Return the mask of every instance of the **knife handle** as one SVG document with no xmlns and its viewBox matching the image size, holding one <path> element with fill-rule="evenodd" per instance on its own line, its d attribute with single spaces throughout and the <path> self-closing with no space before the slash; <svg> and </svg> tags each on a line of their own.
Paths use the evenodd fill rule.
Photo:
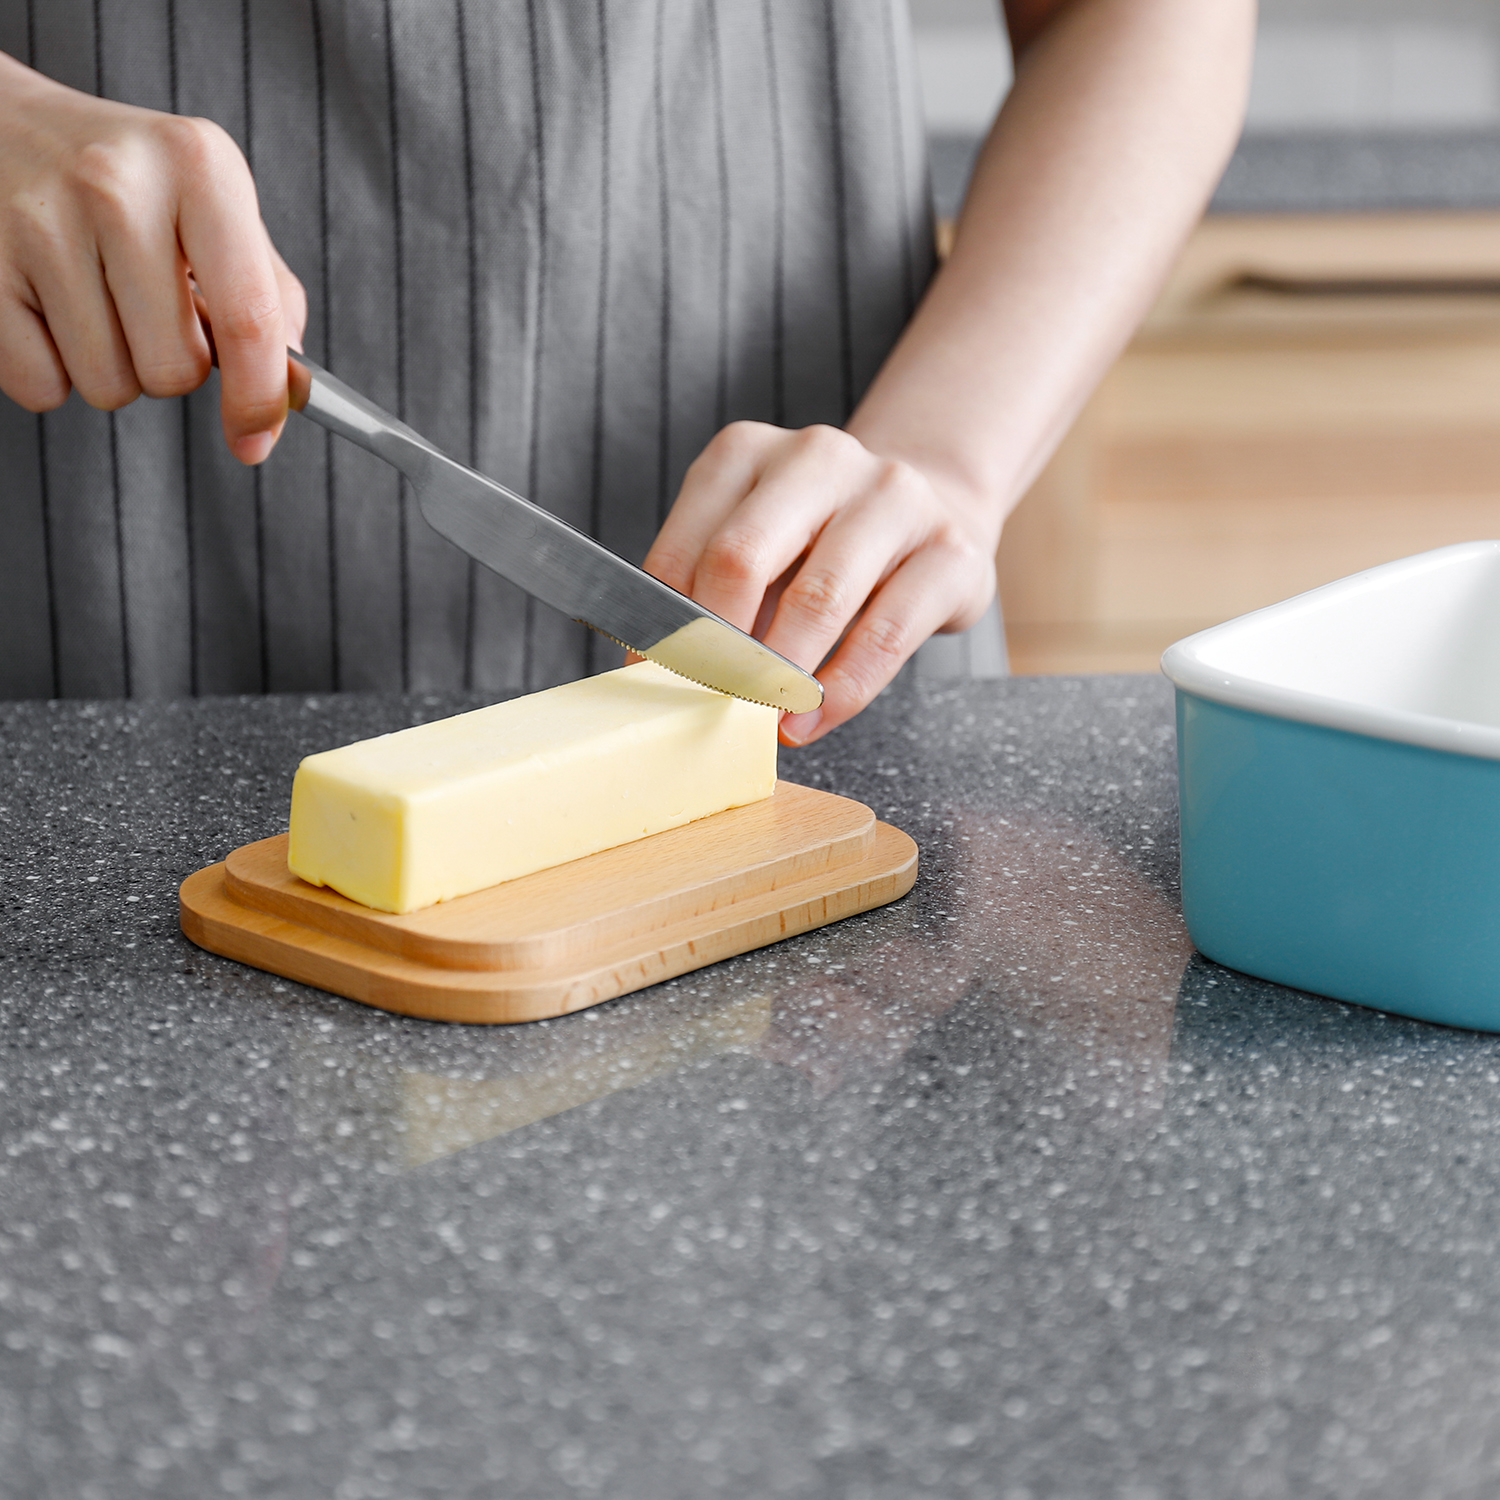
<svg viewBox="0 0 1500 1500">
<path fill-rule="evenodd" d="M 288 349 L 288 390 L 290 407 L 389 462 L 415 481 L 426 472 L 433 457 L 443 458 L 442 451 L 366 397 L 358 393 L 303 354 Z"/>
</svg>

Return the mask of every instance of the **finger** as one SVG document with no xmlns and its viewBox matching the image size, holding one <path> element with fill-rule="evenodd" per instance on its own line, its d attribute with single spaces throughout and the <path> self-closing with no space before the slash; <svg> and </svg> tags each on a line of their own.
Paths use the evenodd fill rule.
<svg viewBox="0 0 1500 1500">
<path fill-rule="evenodd" d="M 758 640 L 764 640 L 765 631 L 769 629 L 782 595 L 804 558 L 800 556 L 794 564 L 769 586 L 763 598 L 750 633 Z"/>
<path fill-rule="evenodd" d="M 783 589 L 773 619 L 762 638 L 770 648 L 809 670 L 815 671 L 877 587 L 903 562 L 921 540 L 923 530 L 922 511 L 907 474 L 894 465 L 885 466 L 870 493 L 840 510 L 823 529 L 805 560 Z"/>
<path fill-rule="evenodd" d="M 704 548 L 754 486 L 777 444 L 789 436 L 784 428 L 742 420 L 720 430 L 690 467 L 674 504 L 643 565 L 645 571 L 685 593 L 691 592 L 694 574 Z"/>
<path fill-rule="evenodd" d="M 745 630 L 752 626 L 767 588 L 813 543 L 829 518 L 858 494 L 879 462 L 850 435 L 826 427 L 806 429 L 783 441 L 766 464 L 756 485 L 704 545 L 695 570 L 691 591 L 693 599 Z"/>
<path fill-rule="evenodd" d="M 287 329 L 287 344 L 302 352 L 308 312 L 308 299 L 300 279 L 292 272 L 267 234 L 267 242 L 280 295 Z"/>
<path fill-rule="evenodd" d="M 222 378 L 222 420 L 230 448 L 244 463 L 259 463 L 269 454 L 287 416 L 286 321 L 279 288 L 248 167 L 227 134 L 205 121 L 182 121 L 191 131 L 180 142 L 181 185 L 177 227 L 191 270 L 209 310 Z"/>
<path fill-rule="evenodd" d="M 135 377 L 140 389 L 152 397 L 183 396 L 201 387 L 211 371 L 210 349 L 191 297 L 187 267 L 169 217 L 162 215 L 158 225 L 119 226 L 102 241 L 107 286 L 120 321 Z"/>
<path fill-rule="evenodd" d="M 177 236 L 171 181 L 150 138 L 138 135 L 92 150 L 80 170 L 78 183 L 88 246 L 119 324 L 135 387 L 155 397 L 180 396 L 198 388 L 209 375 L 208 349 L 189 297 L 187 267 Z"/>
<path fill-rule="evenodd" d="M 54 410 L 66 401 L 71 390 L 71 382 L 44 320 L 39 313 L 16 297 L 0 298 L 0 390 L 26 410 L 36 412 Z"/>
<path fill-rule="evenodd" d="M 59 236 L 48 253 L 28 256 L 26 262 L 38 311 L 73 385 L 86 402 L 99 409 L 112 411 L 128 404 L 141 394 L 125 335 L 96 254 L 82 255 L 76 249 L 85 236 Z"/>
<path fill-rule="evenodd" d="M 955 579 L 955 558 L 949 550 L 930 546 L 915 553 L 878 590 L 848 636 L 818 676 L 826 691 L 822 708 L 810 714 L 785 716 L 780 727 L 783 743 L 795 746 L 808 744 L 859 713 L 891 680 L 925 639 L 960 616 L 954 602 L 961 597 L 967 603 L 976 589 L 972 578 Z"/>
</svg>

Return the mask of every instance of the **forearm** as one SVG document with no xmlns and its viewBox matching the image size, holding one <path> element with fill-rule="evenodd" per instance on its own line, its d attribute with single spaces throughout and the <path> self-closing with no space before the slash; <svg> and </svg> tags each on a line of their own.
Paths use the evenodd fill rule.
<svg viewBox="0 0 1500 1500">
<path fill-rule="evenodd" d="M 926 473 L 983 534 L 995 536 L 1145 312 L 1206 201 L 1239 132 L 1255 22 L 1252 0 L 1073 0 L 1019 56 L 1016 81 L 980 157 L 949 259 L 850 424 L 849 430 L 874 452 L 905 460 Z"/>
</svg>

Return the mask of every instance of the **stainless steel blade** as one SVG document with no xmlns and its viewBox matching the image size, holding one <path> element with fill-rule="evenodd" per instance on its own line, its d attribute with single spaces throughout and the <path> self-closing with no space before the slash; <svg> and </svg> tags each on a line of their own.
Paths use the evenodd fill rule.
<svg viewBox="0 0 1500 1500">
<path fill-rule="evenodd" d="M 445 455 L 430 442 L 304 356 L 292 352 L 289 367 L 292 408 L 393 464 L 410 480 L 423 515 L 435 529 L 475 559 L 540 600 L 684 677 L 731 695 L 800 714 L 821 706 L 823 689 L 814 677 L 709 611 L 509 489 Z"/>
</svg>

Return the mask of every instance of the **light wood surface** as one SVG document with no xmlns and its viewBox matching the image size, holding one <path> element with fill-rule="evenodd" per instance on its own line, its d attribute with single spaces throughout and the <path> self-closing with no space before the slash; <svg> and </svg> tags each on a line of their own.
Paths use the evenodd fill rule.
<svg viewBox="0 0 1500 1500">
<path fill-rule="evenodd" d="M 568 1013 L 897 899 L 911 888 L 918 868 L 914 841 L 851 800 L 781 782 L 773 798 L 403 917 L 375 912 L 328 890 L 300 883 L 285 870 L 285 836 L 251 845 L 186 880 L 180 894 L 182 931 L 195 943 L 224 956 L 391 1011 L 453 1022 L 515 1022 Z"/>
<path fill-rule="evenodd" d="M 1154 670 L 1162 650 L 1180 636 L 1379 563 L 1453 542 L 1500 536 L 1500 214 L 1215 217 L 1200 226 L 1156 309 L 1006 529 L 997 561 L 1013 666 L 1020 672 Z"/>
</svg>

